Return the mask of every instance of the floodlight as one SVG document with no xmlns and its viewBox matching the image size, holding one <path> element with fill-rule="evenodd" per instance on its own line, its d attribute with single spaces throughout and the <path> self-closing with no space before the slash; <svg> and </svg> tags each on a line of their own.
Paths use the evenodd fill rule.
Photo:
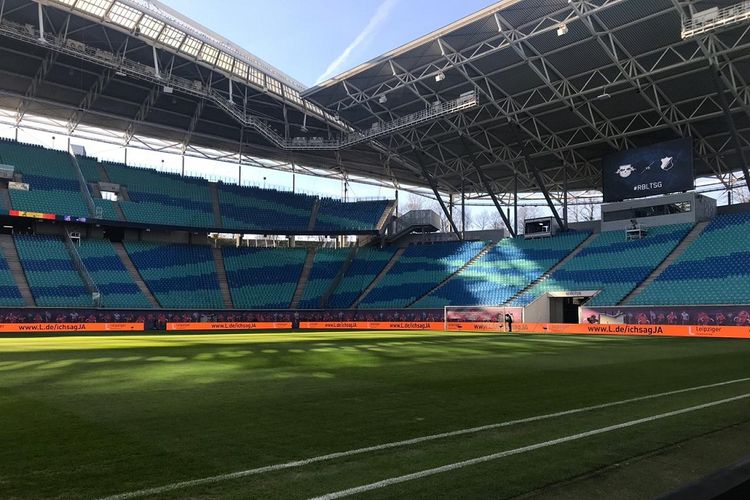
<svg viewBox="0 0 750 500">
<path fill-rule="evenodd" d="M 557 32 L 557 36 L 562 36 L 568 33 L 568 28 L 566 24 L 562 24 L 558 27 Z"/>
<path fill-rule="evenodd" d="M 438 72 L 440 73 L 436 74 L 435 79 L 436 82 L 440 82 L 444 80 L 445 78 L 445 74 L 442 72 Z"/>
<path fill-rule="evenodd" d="M 384 104 L 387 102 L 387 98 L 386 95 L 381 95 L 378 100 L 379 105 L 380 104 Z"/>
</svg>

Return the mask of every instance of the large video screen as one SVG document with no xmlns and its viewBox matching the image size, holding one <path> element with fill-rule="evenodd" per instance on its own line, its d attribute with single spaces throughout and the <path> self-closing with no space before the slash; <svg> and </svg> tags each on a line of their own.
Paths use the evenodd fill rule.
<svg viewBox="0 0 750 500">
<path fill-rule="evenodd" d="M 602 160 L 602 189 L 604 202 L 618 201 L 626 199 L 691 190 L 694 186 L 692 138 L 688 137 L 640 148 L 623 151 L 606 156 Z"/>
</svg>

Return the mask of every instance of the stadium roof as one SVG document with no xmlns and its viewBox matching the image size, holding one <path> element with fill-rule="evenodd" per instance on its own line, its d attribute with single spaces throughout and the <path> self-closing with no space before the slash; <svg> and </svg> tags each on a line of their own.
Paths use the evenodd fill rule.
<svg viewBox="0 0 750 500">
<path fill-rule="evenodd" d="M 127 141 L 139 136 L 154 136 L 188 148 L 208 147 L 330 170 L 428 187 L 425 171 L 442 191 L 480 193 L 511 193 L 517 179 L 520 190 L 561 189 L 565 183 L 571 191 L 600 188 L 599 158 L 613 151 L 687 135 L 695 137 L 696 175 L 721 175 L 742 167 L 735 143 L 750 146 L 750 24 L 740 15 L 718 26 L 697 22 L 692 14 L 714 7 L 726 7 L 729 2 L 669 0 L 505 0 L 309 89 L 210 31 L 155 2 L 127 0 L 41 0 L 44 34 L 40 36 L 37 3 L 27 0 L 3 0 L 0 18 L 0 107 L 17 109 L 19 120 L 27 112 L 65 120 L 71 131 L 84 124 L 120 130 Z M 733 137 L 725 109 L 738 133 Z"/>
</svg>

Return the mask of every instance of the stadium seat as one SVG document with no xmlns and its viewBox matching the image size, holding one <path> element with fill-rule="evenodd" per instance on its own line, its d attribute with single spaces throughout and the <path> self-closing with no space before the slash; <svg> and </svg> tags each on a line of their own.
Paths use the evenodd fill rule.
<svg viewBox="0 0 750 500">
<path fill-rule="evenodd" d="M 360 308 L 401 308 L 405 307 L 456 271 L 479 253 L 482 248 L 486 246 L 487 242 L 476 241 L 472 242 L 456 242 L 438 243 L 426 245 L 416 245 L 408 247 L 396 263 L 359 305 Z"/>
<path fill-rule="evenodd" d="M 307 230 L 315 200 L 312 196 L 268 189 L 262 189 L 254 187 L 246 187 L 220 183 L 218 188 L 223 224 L 226 228 L 255 230 L 269 228 L 276 228 L 280 230 L 292 232 Z"/>
<path fill-rule="evenodd" d="M 59 307 L 90 307 L 92 303 L 92 298 L 81 277 L 77 270 L 63 239 L 57 236 L 43 235 L 15 235 L 15 241 L 20 261 L 35 301 L 38 306 Z"/>
<path fill-rule="evenodd" d="M 746 304 L 750 298 L 750 213 L 740 213 L 717 216 L 691 245 L 655 280 L 629 303 L 635 305 Z"/>
<path fill-rule="evenodd" d="M 124 245 L 133 263 L 148 287 L 162 306 L 166 308 L 186 309 L 193 308 L 218 309 L 223 308 L 223 302 L 219 287 L 216 270 L 211 248 L 207 246 L 126 241 Z"/>
<path fill-rule="evenodd" d="M 379 249 L 366 247 L 367 248 L 360 248 L 344 276 L 329 299 L 328 307 L 333 308 L 349 308 L 361 293 L 373 280 L 382 270 L 395 253 L 396 249 L 392 248 Z"/>
<path fill-rule="evenodd" d="M 587 291 L 602 290 L 588 301 L 587 305 L 597 306 L 607 306 L 616 305 L 651 273 L 674 249 L 693 227 L 690 223 L 649 228 L 646 238 L 626 242 L 623 230 L 599 233 L 591 243 L 572 259 L 546 279 L 514 301 L 514 305 L 523 306 L 527 305 L 544 293 L 551 291 Z"/>
<path fill-rule="evenodd" d="M 134 282 L 113 247 L 111 242 L 107 240 L 82 240 L 77 250 L 87 270 L 102 294 L 102 306 L 110 308 L 150 308 L 151 305 Z"/>
<path fill-rule="evenodd" d="M 340 271 L 343 264 L 351 253 L 351 249 L 329 249 L 321 248 L 316 251 L 313 262 L 313 266 L 305 286 L 301 300 L 298 306 L 301 309 L 310 309 L 319 308 L 322 297 L 326 292 Z"/>
<path fill-rule="evenodd" d="M 389 202 L 386 200 L 381 200 L 354 202 L 343 202 L 327 198 L 323 198 L 320 202 L 320 206 L 316 221 L 315 228 L 319 230 L 324 230 L 328 229 L 337 230 L 347 229 L 352 230 L 371 230 L 376 227 L 386 208 Z"/>
<path fill-rule="evenodd" d="M 474 262 L 444 286 L 415 303 L 413 307 L 438 308 L 449 305 L 496 305 L 503 304 L 561 260 L 588 237 L 590 233 L 572 231 L 551 238 L 535 239 L 525 239 L 521 237 L 503 239 L 488 252 Z"/>
<path fill-rule="evenodd" d="M 268 248 L 224 247 L 222 251 L 228 283 L 235 308 L 248 309 L 289 309 L 308 252 L 303 248 L 288 248 L 278 249 Z"/>
<path fill-rule="evenodd" d="M 29 184 L 29 191 L 10 189 L 11 208 L 22 211 L 41 212 L 80 217 L 89 217 L 89 211 L 81 194 L 79 182 L 71 158 L 66 152 L 0 139 L 0 163 L 14 166 L 17 172 L 21 174 L 23 182 Z"/>
</svg>

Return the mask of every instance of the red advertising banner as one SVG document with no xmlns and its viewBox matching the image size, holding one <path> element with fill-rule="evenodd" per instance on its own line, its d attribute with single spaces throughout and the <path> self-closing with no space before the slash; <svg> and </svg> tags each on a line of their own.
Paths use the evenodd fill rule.
<svg viewBox="0 0 750 500">
<path fill-rule="evenodd" d="M 198 331 L 221 330 L 265 330 L 288 329 L 292 328 L 292 322 L 184 322 L 180 323 L 168 322 L 166 325 L 166 331 Z"/>
<path fill-rule="evenodd" d="M 502 332 L 506 330 L 504 323 L 492 322 L 447 322 L 447 331 L 484 332 Z"/>
<path fill-rule="evenodd" d="M 426 330 L 444 330 L 444 326 L 443 322 L 420 322 L 376 321 L 364 322 L 357 321 L 349 322 L 341 322 L 337 321 L 325 322 L 303 322 L 299 324 L 299 329 L 330 330 Z"/>
<path fill-rule="evenodd" d="M 518 323 L 513 325 L 514 333 L 582 334 L 587 335 L 611 335 L 696 337 L 737 338 L 745 338 L 750 339 L 750 327 L 730 326 L 673 325 L 647 325 L 611 324 L 564 324 L 542 323 Z"/>
<path fill-rule="evenodd" d="M 10 216 L 20 217 L 24 217 L 40 219 L 49 220 L 55 220 L 57 215 L 49 213 L 34 212 L 14 210 L 10 210 L 9 213 Z"/>
<path fill-rule="evenodd" d="M 4 323 L 0 325 L 0 332 L 12 332 L 16 333 L 21 332 L 34 333 L 57 332 L 100 332 L 123 331 L 144 331 L 144 323 Z"/>
</svg>

